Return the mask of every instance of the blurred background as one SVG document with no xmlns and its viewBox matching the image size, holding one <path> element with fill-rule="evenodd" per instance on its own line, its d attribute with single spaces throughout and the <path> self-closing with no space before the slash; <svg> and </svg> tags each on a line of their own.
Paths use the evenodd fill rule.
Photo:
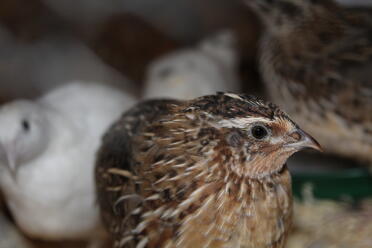
<svg viewBox="0 0 372 248">
<path fill-rule="evenodd" d="M 257 43 L 261 30 L 260 25 L 253 13 L 238 0 L 86 0 L 0 0 L 0 104 L 18 98 L 33 98 L 55 87 L 73 80 L 91 81 L 117 84 L 139 97 L 142 91 L 147 66 L 155 59 L 163 55 L 182 48 L 194 46 L 202 39 L 224 29 L 233 30 L 238 37 L 239 65 L 238 69 L 243 91 L 252 94 L 264 96 L 263 89 L 257 70 L 256 59 Z M 52 244 L 27 240 L 14 234 L 16 238 L 22 239 L 30 247 L 83 247 L 83 244 Z M 338 0 L 347 5 L 372 5 L 372 0 Z M 325 215 L 342 207 L 326 203 L 319 211 Z M 355 162 L 330 159 L 330 164 L 346 164 L 353 167 Z M 300 248 L 299 241 L 304 235 L 300 231 L 290 246 Z M 304 218 L 313 219 L 314 216 L 300 215 Z M 309 212 L 303 205 L 300 211 Z M 364 247 L 372 247 L 371 242 Z M 337 214 L 347 210 L 343 208 Z M 0 241 L 0 248 L 11 248 L 2 246 Z M 298 223 L 304 223 L 302 218 Z M 0 226 L 0 240 L 2 230 Z"/>
<path fill-rule="evenodd" d="M 163 0 L 148 1 L 144 0 L 66 0 L 62 1 L 48 0 L 0 0 L 0 96 L 1 102 L 20 97 L 33 97 L 67 81 L 74 79 L 121 83 L 125 77 L 131 79 L 134 87 L 129 87 L 139 93 L 143 84 L 146 68 L 151 61 L 174 50 L 195 45 L 200 40 L 223 29 L 232 29 L 238 37 L 238 47 L 240 58 L 239 70 L 244 91 L 255 93 L 262 90 L 256 68 L 256 57 L 257 43 L 260 32 L 260 25 L 253 13 L 239 0 L 175 0 L 171 1 Z M 371 0 L 337 0 L 346 5 L 371 5 Z"/>
<path fill-rule="evenodd" d="M 251 12 L 238 1 L 210 0 L 177 0 L 173 1 L 159 0 L 152 1 L 138 0 L 109 0 L 105 1 L 93 0 L 64 1 L 42 0 L 1 0 L 0 7 L 0 92 L 2 102 L 17 97 L 32 97 L 72 79 L 114 82 L 121 82 L 123 77 L 131 79 L 134 87 L 130 88 L 140 91 L 146 67 L 153 59 L 179 48 L 193 45 L 201 39 L 224 28 L 230 28 L 237 32 L 242 63 L 241 70 L 246 80 L 254 82 L 258 79 L 254 64 L 257 38 L 259 33 L 258 22 Z"/>
</svg>

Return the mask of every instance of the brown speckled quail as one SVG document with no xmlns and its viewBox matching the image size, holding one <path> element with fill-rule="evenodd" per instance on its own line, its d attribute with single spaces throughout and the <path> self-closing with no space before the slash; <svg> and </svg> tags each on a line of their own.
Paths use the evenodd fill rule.
<svg viewBox="0 0 372 248">
<path fill-rule="evenodd" d="M 215 95 L 204 96 L 190 101 L 162 100 L 154 100 L 141 103 L 125 114 L 106 134 L 98 154 L 96 169 L 96 179 L 98 200 L 104 222 L 115 241 L 114 247 L 183 248 L 210 247 L 283 248 L 290 227 L 292 210 L 291 179 L 285 163 L 288 157 L 300 150 L 307 147 L 319 149 L 318 143 L 296 125 L 287 115 L 272 104 L 265 103 L 253 97 L 228 93 L 219 93 Z"/>
<path fill-rule="evenodd" d="M 324 147 L 325 151 L 347 157 L 372 163 L 372 23 L 371 18 L 366 12 L 342 8 L 330 0 L 245 0 L 246 4 L 256 11 L 266 28 L 261 44 L 261 55 L 260 62 L 261 72 L 271 99 L 288 112 L 294 120 L 311 133 Z"/>
</svg>

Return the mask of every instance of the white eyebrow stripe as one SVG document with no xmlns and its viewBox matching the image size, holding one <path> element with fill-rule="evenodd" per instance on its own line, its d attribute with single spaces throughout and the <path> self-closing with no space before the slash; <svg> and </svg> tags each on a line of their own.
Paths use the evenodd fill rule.
<svg viewBox="0 0 372 248">
<path fill-rule="evenodd" d="M 247 118 L 245 117 L 243 118 L 235 118 L 226 120 L 222 120 L 217 123 L 220 127 L 231 128 L 244 128 L 253 123 L 259 122 L 266 123 L 270 123 L 274 122 L 261 117 L 251 117 Z"/>
<path fill-rule="evenodd" d="M 225 93 L 225 97 L 226 96 L 236 99 L 244 101 L 239 95 L 232 93 Z"/>
</svg>

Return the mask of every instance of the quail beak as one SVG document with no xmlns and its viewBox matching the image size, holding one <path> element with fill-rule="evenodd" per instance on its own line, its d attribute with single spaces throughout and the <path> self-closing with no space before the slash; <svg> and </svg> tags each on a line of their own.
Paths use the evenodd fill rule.
<svg viewBox="0 0 372 248">
<path fill-rule="evenodd" d="M 6 161 L 7 167 L 13 179 L 16 179 L 18 168 L 18 166 L 16 162 L 16 151 L 14 146 L 4 146 L 5 154 Z"/>
<path fill-rule="evenodd" d="M 299 129 L 297 129 L 288 136 L 290 136 L 292 140 L 297 140 L 294 142 L 292 142 L 285 145 L 285 147 L 292 148 L 297 150 L 301 150 L 307 148 L 315 149 L 315 150 L 319 151 L 323 151 L 320 145 L 314 138 L 304 131 L 298 128 Z"/>
</svg>

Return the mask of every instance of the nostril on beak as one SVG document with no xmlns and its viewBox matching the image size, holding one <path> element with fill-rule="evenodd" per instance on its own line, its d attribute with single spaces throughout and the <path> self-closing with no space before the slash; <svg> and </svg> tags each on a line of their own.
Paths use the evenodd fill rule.
<svg viewBox="0 0 372 248">
<path fill-rule="evenodd" d="M 302 135 L 297 131 L 294 132 L 288 135 L 296 141 L 300 141 L 302 137 Z"/>
<path fill-rule="evenodd" d="M 293 132 L 290 134 L 288 135 L 295 141 L 286 145 L 286 147 L 292 147 L 298 149 L 298 150 L 306 148 L 311 148 L 319 151 L 323 151 L 319 143 L 310 135 L 304 131 L 300 129 L 297 129 L 297 130 Z"/>
</svg>

